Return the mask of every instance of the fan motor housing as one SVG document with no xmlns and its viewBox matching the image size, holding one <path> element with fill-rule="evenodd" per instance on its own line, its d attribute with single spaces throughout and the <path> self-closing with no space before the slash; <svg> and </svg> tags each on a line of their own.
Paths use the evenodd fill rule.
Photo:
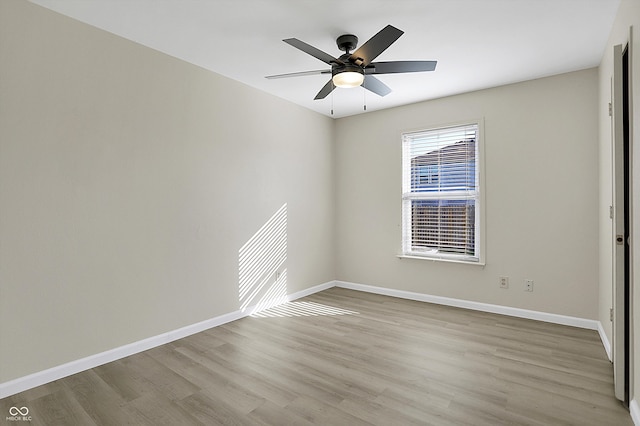
<svg viewBox="0 0 640 426">
<path fill-rule="evenodd" d="M 364 75 L 364 71 L 362 67 L 350 63 L 346 63 L 344 64 L 334 64 L 332 67 L 332 77 L 338 74 L 345 72 L 356 72 Z"/>
</svg>

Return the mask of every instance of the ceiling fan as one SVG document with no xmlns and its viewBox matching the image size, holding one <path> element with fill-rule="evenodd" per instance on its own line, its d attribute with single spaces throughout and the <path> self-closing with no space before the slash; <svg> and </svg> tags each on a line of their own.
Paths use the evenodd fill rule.
<svg viewBox="0 0 640 426">
<path fill-rule="evenodd" d="M 337 87 L 357 87 L 361 85 L 366 89 L 381 96 L 385 96 L 391 92 L 390 88 L 373 75 L 378 74 L 383 74 L 434 71 L 437 61 L 406 61 L 372 62 L 401 36 L 404 32 L 390 25 L 388 25 L 352 53 L 352 50 L 356 48 L 358 39 L 355 35 L 347 34 L 339 36 L 336 41 L 339 49 L 345 52 L 338 59 L 296 38 L 285 39 L 284 42 L 320 60 L 331 66 L 331 70 L 321 70 L 300 72 L 267 76 L 268 79 L 273 79 L 300 76 L 324 74 L 331 74 L 332 77 L 318 93 L 314 99 L 316 100 L 323 99 Z"/>
</svg>

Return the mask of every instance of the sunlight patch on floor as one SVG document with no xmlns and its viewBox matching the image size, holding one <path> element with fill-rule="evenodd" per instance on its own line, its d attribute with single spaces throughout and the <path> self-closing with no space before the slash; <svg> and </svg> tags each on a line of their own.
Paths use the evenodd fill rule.
<svg viewBox="0 0 640 426">
<path fill-rule="evenodd" d="M 313 302 L 297 301 L 293 301 L 269 308 L 255 313 L 250 316 L 261 318 L 278 317 L 288 317 L 311 316 L 323 316 L 346 315 L 357 315 L 358 312 L 329 306 Z"/>
</svg>

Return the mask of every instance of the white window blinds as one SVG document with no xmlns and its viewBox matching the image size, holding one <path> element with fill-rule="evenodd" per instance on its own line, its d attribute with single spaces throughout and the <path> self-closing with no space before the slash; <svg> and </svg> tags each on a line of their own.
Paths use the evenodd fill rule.
<svg viewBox="0 0 640 426">
<path fill-rule="evenodd" d="M 475 262 L 479 261 L 479 208 L 478 123 L 466 125 L 435 129 L 403 134 L 403 195 L 402 199 L 403 227 L 402 249 L 404 255 L 421 256 L 448 259 L 456 259 Z"/>
</svg>

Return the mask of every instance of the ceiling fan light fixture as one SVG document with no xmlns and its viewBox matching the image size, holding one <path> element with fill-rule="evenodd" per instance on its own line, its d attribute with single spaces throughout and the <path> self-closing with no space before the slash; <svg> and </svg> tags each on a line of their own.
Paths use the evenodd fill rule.
<svg viewBox="0 0 640 426">
<path fill-rule="evenodd" d="M 345 71 L 333 75 L 332 79 L 333 83 L 336 87 L 345 88 L 351 88 L 360 86 L 364 80 L 364 74 L 360 72 L 354 71 Z"/>
</svg>

